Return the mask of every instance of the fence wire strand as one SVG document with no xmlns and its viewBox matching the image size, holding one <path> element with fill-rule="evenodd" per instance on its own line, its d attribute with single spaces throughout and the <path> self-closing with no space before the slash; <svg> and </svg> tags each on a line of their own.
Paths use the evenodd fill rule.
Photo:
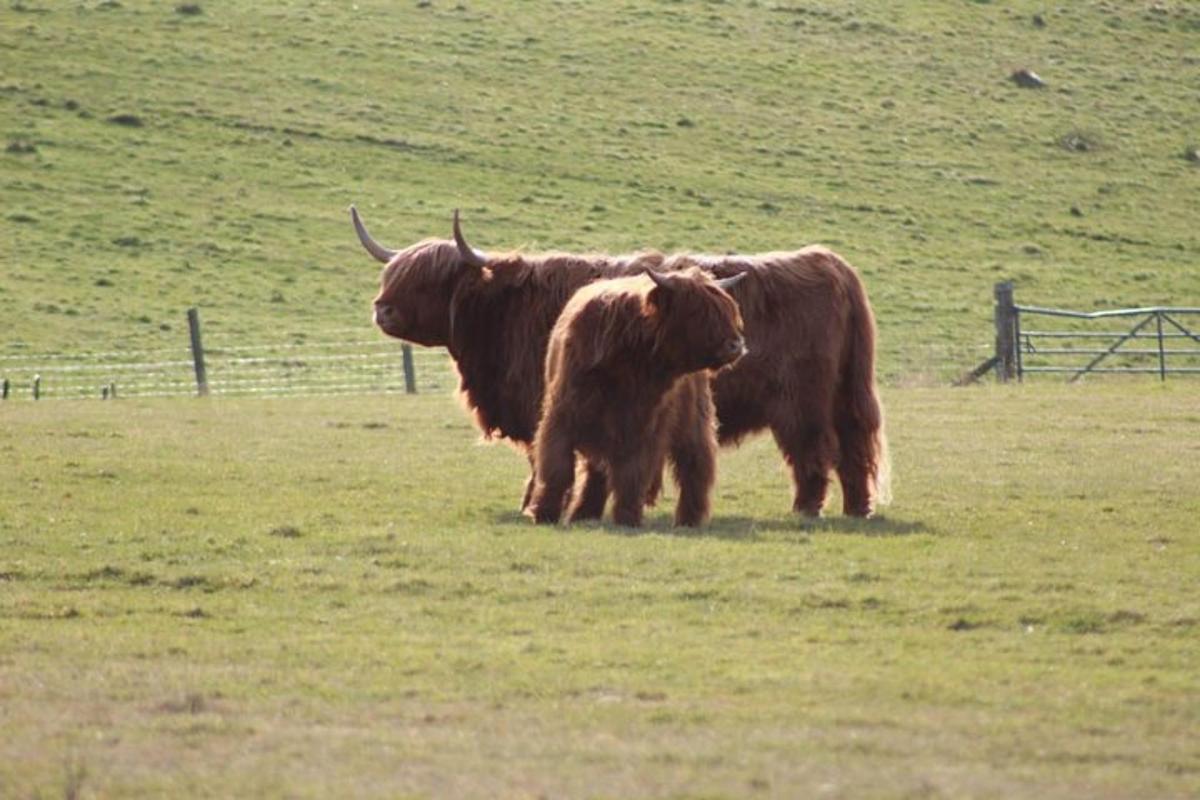
<svg viewBox="0 0 1200 800">
<path fill-rule="evenodd" d="M 277 397 L 401 393 L 407 390 L 402 346 L 394 340 L 362 338 L 362 329 L 348 329 L 342 333 L 358 334 L 353 340 L 331 339 L 338 331 L 323 332 L 321 339 L 223 344 L 221 338 L 204 349 L 208 393 L 212 395 Z M 0 382 L 7 384 L 6 399 L 54 399 L 161 397 L 195 396 L 199 391 L 189 348 L 175 347 L 124 351 L 65 353 L 13 354 L 0 356 Z M 456 376 L 448 354 L 438 349 L 413 348 L 411 354 L 416 392 L 447 392 L 456 385 Z M 180 358 L 161 358 L 169 354 Z"/>
</svg>

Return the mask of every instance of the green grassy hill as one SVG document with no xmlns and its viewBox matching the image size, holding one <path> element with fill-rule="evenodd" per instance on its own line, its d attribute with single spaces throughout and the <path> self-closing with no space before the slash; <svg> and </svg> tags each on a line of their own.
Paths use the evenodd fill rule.
<svg viewBox="0 0 1200 800">
<path fill-rule="evenodd" d="M 140 346 L 184 337 L 183 310 L 198 303 L 216 331 L 253 337 L 363 325 L 378 272 L 354 240 L 344 211 L 356 201 L 379 238 L 394 245 L 448 232 L 450 209 L 461 206 L 473 241 L 486 248 L 763 250 L 823 241 L 844 253 L 865 275 L 880 320 L 883 374 L 954 372 L 988 343 L 992 282 L 1016 278 L 1019 299 L 1080 308 L 1200 300 L 1200 165 L 1186 155 L 1199 144 L 1200 10 L 1184 3 L 888 2 L 459 2 L 255 3 L 48 2 L 19 0 L 0 9 L 0 188 L 0 353 Z M 1008 79 L 1018 66 L 1036 71 L 1048 86 L 1022 90 Z"/>
</svg>

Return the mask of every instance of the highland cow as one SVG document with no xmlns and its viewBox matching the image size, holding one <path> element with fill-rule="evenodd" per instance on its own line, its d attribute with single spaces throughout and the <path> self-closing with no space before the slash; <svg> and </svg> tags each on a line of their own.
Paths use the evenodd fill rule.
<svg viewBox="0 0 1200 800">
<path fill-rule="evenodd" d="M 693 261 L 716 278 L 747 276 L 731 293 L 740 306 L 749 354 L 712 379 L 721 445 L 735 444 L 751 433 L 769 428 L 793 473 L 794 510 L 810 516 L 822 512 L 831 471 L 836 471 L 842 486 L 844 514 L 866 516 L 888 496 L 888 467 L 882 410 L 874 382 L 874 316 L 858 273 L 836 254 L 822 247 L 753 255 L 675 255 L 647 252 L 628 255 L 518 254 L 490 255 L 473 249 L 463 237 L 455 211 L 453 240 L 428 239 L 394 252 L 370 237 L 353 207 L 352 219 L 362 245 L 385 265 L 374 306 L 376 323 L 386 334 L 427 346 L 447 346 L 460 375 L 460 392 L 485 437 L 498 436 L 512 441 L 532 459 L 530 448 L 539 419 L 544 359 L 551 328 L 574 291 L 593 280 L 650 272 L 669 272 Z M 608 492 L 603 472 L 594 469 L 586 474 L 572 513 L 575 519 L 601 516 Z M 529 482 L 522 507 L 527 507 L 533 482 Z"/>
<path fill-rule="evenodd" d="M 639 527 L 646 498 L 666 459 L 671 462 L 679 491 L 674 524 L 695 527 L 708 519 L 717 445 L 709 373 L 733 363 L 745 353 L 741 316 L 727 291 L 745 275 L 716 281 L 694 268 L 680 273 L 658 273 L 597 281 L 578 290 L 566 305 L 550 334 L 545 366 L 545 386 L 541 417 L 534 440 L 534 486 L 529 511 L 538 523 L 558 522 L 574 478 L 577 452 L 591 473 L 604 473 L 613 496 L 613 520 L 620 525 Z M 567 518 L 574 519 L 582 498 L 577 498 Z"/>
</svg>

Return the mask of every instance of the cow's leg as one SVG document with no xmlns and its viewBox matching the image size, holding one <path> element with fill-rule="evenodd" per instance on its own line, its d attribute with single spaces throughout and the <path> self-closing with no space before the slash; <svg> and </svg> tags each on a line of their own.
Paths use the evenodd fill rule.
<svg viewBox="0 0 1200 800">
<path fill-rule="evenodd" d="M 536 467 L 532 449 L 527 454 L 530 467 L 530 473 L 525 485 L 522 502 L 519 510 L 524 513 L 529 509 L 533 493 L 536 475 Z"/>
<path fill-rule="evenodd" d="M 660 465 L 653 470 L 645 499 L 645 504 L 650 507 L 656 506 L 657 501 L 662 491 L 663 482 L 662 473 L 664 465 Z"/>
<path fill-rule="evenodd" d="M 773 421 L 772 432 L 792 472 L 794 487 L 794 510 L 806 516 L 815 517 L 820 515 L 825 502 L 830 472 L 838 461 L 838 444 L 828 404 L 810 405 L 783 421 Z"/>
<path fill-rule="evenodd" d="M 843 494 L 843 513 L 848 516 L 867 517 L 871 515 L 872 511 L 871 490 L 871 476 L 863 471 L 860 466 L 840 463 L 837 470 Z"/>
<path fill-rule="evenodd" d="M 613 495 L 613 520 L 616 524 L 631 527 L 639 527 L 642 522 L 645 499 L 650 480 L 650 459 L 642 458 L 634 456 L 612 463 L 610 471 L 610 479 Z"/>
<path fill-rule="evenodd" d="M 567 436 L 565 426 L 555 426 L 549 417 L 539 429 L 536 444 L 534 485 L 529 510 L 536 522 L 546 524 L 557 523 L 562 515 L 565 500 L 574 480 L 575 453 L 572 440 Z"/>
<path fill-rule="evenodd" d="M 849 516 L 865 517 L 871 515 L 873 508 L 873 489 L 880 459 L 887 457 L 879 448 L 880 435 L 878 429 L 867 427 L 847 414 L 839 418 L 837 430 L 840 447 L 840 455 L 837 471 L 843 494 L 843 513 Z"/>
<path fill-rule="evenodd" d="M 669 442 L 669 451 L 675 479 L 680 491 L 675 514 L 675 524 L 682 526 L 698 526 L 708 519 L 711 509 L 711 492 L 715 480 L 717 443 L 714 422 L 715 412 L 707 384 L 701 381 L 691 381 L 690 390 L 683 393 Z"/>
<path fill-rule="evenodd" d="M 708 519 L 711 509 L 711 493 L 715 477 L 715 456 L 716 444 L 710 428 L 696 431 L 695 435 L 679 438 L 671 444 L 671 457 L 675 478 L 680 490 L 675 513 L 675 524 L 681 526 L 699 526 Z"/>
<path fill-rule="evenodd" d="M 569 521 L 592 520 L 597 520 L 602 517 L 608 494 L 608 480 L 603 468 L 587 459 L 583 466 L 582 485 L 579 489 L 579 497 L 569 515 Z"/>
</svg>

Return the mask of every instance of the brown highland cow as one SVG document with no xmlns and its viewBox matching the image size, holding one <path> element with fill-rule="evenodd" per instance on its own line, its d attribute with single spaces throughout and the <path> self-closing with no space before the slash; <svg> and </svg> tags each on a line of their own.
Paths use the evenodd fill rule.
<svg viewBox="0 0 1200 800">
<path fill-rule="evenodd" d="M 832 251 L 821 247 L 753 255 L 664 255 L 654 252 L 627 255 L 519 254 L 489 255 L 473 249 L 463 238 L 455 212 L 453 240 L 427 239 L 395 252 L 373 241 L 352 206 L 352 217 L 359 239 L 371 255 L 385 264 L 374 306 L 376 324 L 389 335 L 424 345 L 447 347 L 460 374 L 460 391 L 485 436 L 507 438 L 528 453 L 539 419 L 544 359 L 550 331 L 567 301 L 578 288 L 597 279 L 654 271 L 666 273 L 693 262 L 715 277 L 747 276 L 731 293 L 740 306 L 749 354 L 712 379 L 720 444 L 735 444 L 749 434 L 769 427 L 793 474 L 795 511 L 817 516 L 824 505 L 830 472 L 835 469 L 843 487 L 843 513 L 864 517 L 888 497 L 888 469 L 882 412 L 874 382 L 875 325 L 864 288 L 854 269 Z M 607 495 L 604 473 L 588 471 L 572 514 L 576 519 L 601 516 Z M 522 507 L 528 506 L 531 481 Z"/>
<path fill-rule="evenodd" d="M 742 321 L 735 302 L 725 291 L 745 277 L 740 275 L 717 282 L 694 267 L 682 273 L 657 273 L 598 281 L 580 288 L 566 305 L 550 334 L 545 366 L 545 388 L 541 416 L 534 442 L 534 486 L 529 511 L 538 523 L 558 522 L 575 475 L 576 452 L 586 464 L 588 473 L 603 473 L 613 494 L 613 521 L 625 526 L 639 526 L 650 487 L 661 474 L 664 458 L 670 461 L 680 490 L 674 524 L 696 527 L 708 519 L 717 445 L 708 371 L 722 368 L 744 355 Z M 572 520 L 583 498 L 577 498 L 568 516 Z"/>
</svg>

